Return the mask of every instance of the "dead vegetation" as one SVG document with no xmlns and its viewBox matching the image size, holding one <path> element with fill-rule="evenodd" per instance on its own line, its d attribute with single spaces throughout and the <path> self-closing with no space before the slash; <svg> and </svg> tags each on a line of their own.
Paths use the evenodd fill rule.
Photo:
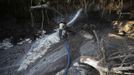
<svg viewBox="0 0 134 75">
<path fill-rule="evenodd" d="M 134 40 L 130 39 L 132 40 L 128 39 L 120 39 L 112 38 L 104 37 L 106 38 L 102 38 L 102 40 L 99 40 L 100 48 L 98 49 L 98 53 L 96 57 L 87 56 L 83 56 L 80 58 L 80 62 L 83 63 L 87 64 L 97 69 L 100 73 L 100 75 L 102 75 L 109 74 L 107 75 L 118 74 L 133 75 L 134 73 L 134 60 L 133 62 L 134 58 L 134 49 L 133 45 L 134 46 L 132 41 Z"/>
<path fill-rule="evenodd" d="M 98 70 L 99 71 L 101 75 L 104 75 L 104 71 L 105 73 L 120 74 L 127 74 L 132 75 L 134 70 L 133 63 L 134 65 L 134 49 L 132 43 L 130 45 L 130 40 L 128 43 L 126 39 L 125 40 L 109 38 L 104 38 L 100 40 L 98 39 L 97 34 L 96 35 L 94 31 L 95 37 L 96 37 L 99 49 L 98 50 L 98 56 L 96 57 L 90 57 L 84 56 L 80 58 L 80 62 L 85 63 L 92 66 Z M 65 18 L 72 10 L 76 10 L 80 8 L 81 7 L 83 7 L 86 14 L 88 15 L 88 12 L 93 11 L 97 11 L 101 12 L 101 16 L 104 17 L 108 15 L 106 14 L 110 15 L 113 14 L 117 14 L 118 16 L 117 21 L 113 21 L 115 25 L 116 22 L 117 31 L 120 32 L 125 32 L 126 35 L 132 35 L 133 37 L 134 29 L 134 25 L 133 21 L 120 21 L 122 16 L 124 16 L 124 14 L 129 13 L 130 16 L 128 17 L 132 18 L 133 16 L 133 10 L 128 11 L 127 9 L 129 8 L 131 9 L 133 5 L 129 4 L 131 5 L 127 4 L 131 2 L 132 1 L 122 0 L 61 0 L 55 0 L 53 1 L 49 0 L 47 1 L 51 4 L 45 8 L 52 8 L 62 15 L 64 16 L 60 16 Z M 44 21 L 44 18 L 42 18 L 42 24 L 41 29 L 42 29 Z M 44 17 L 44 12 L 43 14 L 42 12 L 42 17 Z M 49 19 L 51 19 L 47 17 L 47 21 Z M 96 60 L 94 59 L 91 58 L 96 58 Z M 42 6 L 39 7 L 42 8 Z M 43 12 L 43 10 L 41 11 Z M 124 36 L 124 33 L 123 34 Z"/>
<path fill-rule="evenodd" d="M 134 13 L 133 4 L 134 0 L 31 0 L 30 10 L 31 16 L 31 24 L 33 28 L 39 27 L 42 30 L 46 28 L 47 26 L 45 25 L 51 26 L 51 22 L 52 18 L 59 16 L 65 19 L 68 15 L 71 12 L 77 10 L 82 7 L 84 8 L 84 12 L 88 15 L 90 14 L 88 13 L 93 11 L 96 12 L 96 11 L 101 13 L 101 15 L 103 18 L 108 17 L 108 16 L 113 14 L 117 14 L 119 16 L 113 21 L 114 20 L 110 20 L 114 22 L 114 24 L 117 23 L 117 33 L 121 31 L 125 32 L 127 36 L 131 35 L 134 36 L 134 21 L 121 21 L 121 17 L 125 16 L 126 14 L 129 15 L 129 19 L 133 19 L 134 17 Z M 134 47 L 133 40 L 123 39 L 117 39 L 109 38 L 107 37 L 100 40 L 97 35 L 95 31 L 93 31 L 97 40 L 98 47 L 98 53 L 96 57 L 84 56 L 80 58 L 80 62 L 85 63 L 92 66 L 97 69 L 100 73 L 102 75 L 104 75 L 104 71 L 106 73 L 128 74 L 133 75 L 134 67 Z M 55 22 L 54 24 L 56 24 Z"/>
<path fill-rule="evenodd" d="M 132 7 L 133 6 L 132 2 L 134 1 L 131 0 L 31 0 L 31 9 L 33 9 L 35 10 L 31 10 L 32 28 L 34 24 L 35 21 L 35 25 L 41 24 L 40 29 L 43 29 L 48 26 L 45 25 L 51 26 L 50 22 L 54 16 L 55 17 L 58 16 L 62 18 L 64 22 L 65 20 L 66 22 L 66 18 L 70 13 L 75 11 L 79 9 L 80 8 L 84 8 L 84 11 L 87 15 L 88 17 L 90 11 L 91 12 L 97 12 L 101 13 L 102 18 L 110 19 L 111 17 L 109 16 L 115 16 L 117 17 L 113 19 L 116 20 L 122 20 L 122 18 L 125 19 L 125 16 L 128 15 L 129 17 L 127 18 L 132 19 L 134 18 L 133 13 L 134 15 Z M 37 12 L 35 14 L 35 11 L 39 11 Z M 110 22 L 112 20 L 111 18 Z M 132 10 L 127 10 L 130 9 Z M 40 21 L 42 22 L 39 22 Z"/>
</svg>

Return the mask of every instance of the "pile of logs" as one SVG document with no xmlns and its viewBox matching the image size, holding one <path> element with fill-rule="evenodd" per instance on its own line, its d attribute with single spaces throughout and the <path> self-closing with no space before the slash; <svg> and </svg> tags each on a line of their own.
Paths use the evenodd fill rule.
<svg viewBox="0 0 134 75">
<path fill-rule="evenodd" d="M 101 45 L 98 54 L 95 56 L 81 56 L 80 59 L 80 63 L 83 63 L 89 65 L 93 67 L 98 71 L 100 72 L 100 75 L 107 75 L 105 74 L 112 75 L 110 74 L 115 75 L 119 75 L 117 74 L 124 75 L 122 74 L 129 75 L 134 75 L 134 45 L 132 41 L 134 40 L 130 39 L 121 39 L 109 38 L 105 39 L 107 38 L 102 38 L 106 40 L 102 43 L 100 43 Z"/>
</svg>

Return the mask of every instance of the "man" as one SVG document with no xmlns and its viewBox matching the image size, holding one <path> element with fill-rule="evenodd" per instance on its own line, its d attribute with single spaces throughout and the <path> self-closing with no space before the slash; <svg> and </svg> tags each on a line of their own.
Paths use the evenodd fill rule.
<svg viewBox="0 0 134 75">
<path fill-rule="evenodd" d="M 59 24 L 59 35 L 60 39 L 66 39 L 64 38 L 68 37 L 67 26 L 66 28 L 66 23 L 62 22 Z"/>
</svg>

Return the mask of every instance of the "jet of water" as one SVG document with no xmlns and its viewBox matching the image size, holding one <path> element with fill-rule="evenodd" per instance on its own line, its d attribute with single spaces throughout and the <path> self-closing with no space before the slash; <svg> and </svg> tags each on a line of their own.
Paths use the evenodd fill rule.
<svg viewBox="0 0 134 75">
<path fill-rule="evenodd" d="M 80 15 L 83 9 L 84 8 L 80 8 L 77 12 L 75 16 L 74 15 L 73 19 L 70 20 L 67 24 L 68 27 L 72 25 Z"/>
</svg>

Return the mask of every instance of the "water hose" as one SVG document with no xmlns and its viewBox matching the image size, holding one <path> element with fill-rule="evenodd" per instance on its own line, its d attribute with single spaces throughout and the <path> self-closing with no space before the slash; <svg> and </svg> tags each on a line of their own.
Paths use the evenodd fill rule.
<svg viewBox="0 0 134 75">
<path fill-rule="evenodd" d="M 67 52 L 67 63 L 66 68 L 64 74 L 65 75 L 67 75 L 69 67 L 70 67 L 71 61 L 71 55 L 69 45 L 67 40 L 64 40 L 64 46 Z"/>
</svg>

